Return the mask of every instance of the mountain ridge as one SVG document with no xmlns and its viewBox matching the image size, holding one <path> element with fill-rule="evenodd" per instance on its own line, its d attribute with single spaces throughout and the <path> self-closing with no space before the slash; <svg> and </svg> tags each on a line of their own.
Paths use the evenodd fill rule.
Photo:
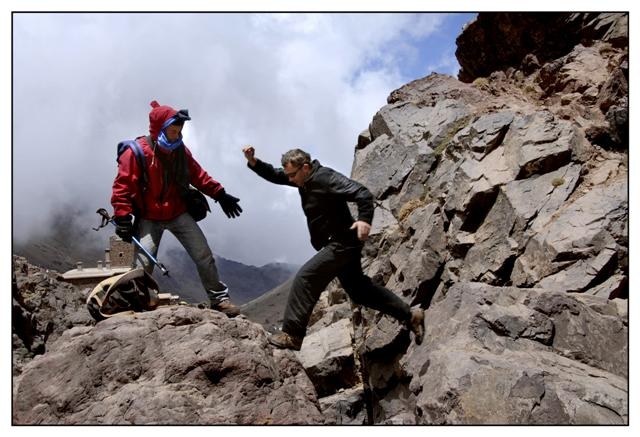
<svg viewBox="0 0 640 437">
<path fill-rule="evenodd" d="M 15 244 L 12 251 L 16 255 L 24 257 L 32 264 L 62 273 L 76 267 L 76 262 L 82 261 L 87 268 L 93 266 L 95 262 L 88 262 L 89 259 L 99 260 L 105 255 L 96 242 L 85 245 L 74 244 L 78 237 L 71 231 L 57 232 L 61 228 L 54 226 L 48 235 L 42 235 L 23 243 Z M 258 267 L 227 259 L 214 254 L 221 279 L 229 287 L 232 300 L 239 306 L 254 299 L 284 282 L 297 271 L 298 265 L 280 262 L 268 263 Z M 182 247 L 175 247 L 163 250 L 161 259 L 171 274 L 169 279 L 156 270 L 153 275 L 162 291 L 176 293 L 189 303 L 198 303 L 206 300 L 206 294 L 200 281 L 195 265 Z M 90 237 L 94 236 L 87 232 Z"/>
</svg>

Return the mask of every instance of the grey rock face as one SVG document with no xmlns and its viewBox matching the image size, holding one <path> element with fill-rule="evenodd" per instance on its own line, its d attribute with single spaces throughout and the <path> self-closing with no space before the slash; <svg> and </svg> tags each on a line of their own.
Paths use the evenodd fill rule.
<svg viewBox="0 0 640 437">
<path fill-rule="evenodd" d="M 326 420 L 325 424 L 330 425 L 362 425 L 367 423 L 367 417 L 365 397 L 362 386 L 360 385 L 349 389 L 340 391 L 330 396 L 325 397 L 320 400 L 321 407 Z"/>
<path fill-rule="evenodd" d="M 369 126 L 371 143 L 359 143 L 352 175 L 370 187 L 377 199 L 376 214 L 383 217 L 365 251 L 366 272 L 386 285 L 408 303 L 426 308 L 433 339 L 419 348 L 412 344 L 405 330 L 374 311 L 362 311 L 361 321 L 354 317 L 356 346 L 359 350 L 365 393 L 370 393 L 370 413 L 375 423 L 626 423 L 628 415 L 626 317 L 605 299 L 628 296 L 628 163 L 627 114 L 615 108 L 626 108 L 628 43 L 619 38 L 625 14 L 499 14 L 482 14 L 459 40 L 474 40 L 473 58 L 466 74 L 492 65 L 485 76 L 468 86 L 434 74 L 395 90 Z M 589 44 L 549 45 L 548 34 L 576 28 Z M 492 44 L 486 45 L 487 60 L 476 55 L 484 52 L 487 32 L 511 34 L 514 43 L 495 52 Z M 557 19 L 558 29 L 525 26 Z M 525 32 L 540 52 L 530 49 L 518 36 Z M 467 293 L 474 302 L 460 314 Z M 445 301 L 452 309 L 443 317 Z M 615 34 L 619 36 L 605 41 L 598 38 Z M 584 300 L 599 296 L 599 302 Z"/>
<path fill-rule="evenodd" d="M 360 381 L 357 373 L 352 344 L 352 333 L 353 329 L 349 318 L 343 318 L 338 321 L 305 337 L 302 348 L 297 355 L 310 378 L 318 390 L 318 396 L 323 397 L 335 393 L 340 389 L 352 387 Z"/>
<path fill-rule="evenodd" d="M 12 314 L 12 331 L 14 350 L 19 352 L 13 354 L 13 376 L 20 375 L 23 366 L 35 356 L 46 353 L 48 343 L 57 339 L 66 330 L 75 326 L 89 326 L 95 323 L 86 309 L 85 296 L 82 291 L 71 285 L 57 280 L 58 272 L 45 269 L 29 264 L 25 258 L 13 255 Z"/>
<path fill-rule="evenodd" d="M 25 368 L 18 381 L 14 401 L 13 419 L 16 424 L 322 424 L 323 419 L 313 386 L 292 352 L 276 350 L 268 346 L 264 330 L 256 324 L 239 318 L 231 319 L 215 311 L 178 306 L 130 316 L 118 316 L 99 323 L 94 327 L 79 327 L 66 331 L 45 354 L 34 359 Z"/>
<path fill-rule="evenodd" d="M 417 397 L 415 415 L 416 423 L 535 424 L 620 424 L 628 422 L 627 383 L 627 348 L 626 341 L 627 327 L 613 302 L 597 298 L 585 303 L 580 298 L 538 289 L 523 289 L 496 287 L 475 283 L 460 283 L 449 289 L 447 297 L 429 310 L 427 320 L 427 340 L 421 347 L 410 348 L 403 362 L 411 379 L 409 386 Z M 613 340 L 609 345 L 604 337 Z M 592 308 L 599 305 L 607 309 Z"/>
</svg>

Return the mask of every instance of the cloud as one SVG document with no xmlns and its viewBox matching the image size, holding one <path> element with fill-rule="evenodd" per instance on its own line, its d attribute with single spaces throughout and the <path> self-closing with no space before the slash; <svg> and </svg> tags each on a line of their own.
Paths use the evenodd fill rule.
<svg viewBox="0 0 640 437">
<path fill-rule="evenodd" d="M 241 146 L 252 143 L 261 159 L 278 165 L 281 154 L 292 147 L 303 147 L 324 164 L 349 175 L 358 134 L 365 129 L 390 92 L 410 80 L 403 66 L 417 62 L 414 45 L 436 32 L 447 17 L 442 14 L 361 13 L 355 14 L 196 13 L 117 13 L 19 13 L 14 15 L 13 44 L 13 208 L 14 239 L 21 242 L 45 227 L 49 216 L 73 204 L 87 212 L 79 221 L 95 227 L 97 207 L 110 208 L 110 188 L 116 172 L 115 148 L 118 141 L 147 133 L 150 100 L 189 110 L 193 120 L 184 128 L 185 141 L 201 165 L 232 194 L 241 198 L 244 215 L 229 221 L 212 201 L 213 215 L 201 223 L 214 251 L 222 256 L 258 266 L 275 260 L 302 263 L 312 252 L 296 189 L 271 185 L 246 168 Z"/>
</svg>

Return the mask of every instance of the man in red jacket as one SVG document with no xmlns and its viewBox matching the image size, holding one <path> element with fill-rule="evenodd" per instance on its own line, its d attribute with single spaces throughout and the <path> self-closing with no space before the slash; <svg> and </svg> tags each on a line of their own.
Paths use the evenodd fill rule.
<svg viewBox="0 0 640 437">
<path fill-rule="evenodd" d="M 239 314 L 239 309 L 231 303 L 227 286 L 219 280 L 218 272 L 212 252 L 200 227 L 187 211 L 185 195 L 190 184 L 218 202 L 228 218 L 238 217 L 242 211 L 238 203 L 239 199 L 226 193 L 222 185 L 207 174 L 193 157 L 189 149 L 183 144 L 181 132 L 185 121 L 190 120 L 187 110 L 177 111 L 171 107 L 152 101 L 149 116 L 149 136 L 141 136 L 136 139 L 143 152 L 145 169 L 141 169 L 135 154 L 131 148 L 126 149 L 118 159 L 118 172 L 113 184 L 111 203 L 114 209 L 114 220 L 116 224 L 116 234 L 126 241 L 131 242 L 131 237 L 137 235 L 141 244 L 155 257 L 164 231 L 168 230 L 179 240 L 195 263 L 203 285 L 208 295 L 211 307 L 233 318 Z M 136 247 L 134 255 L 136 266 L 141 266 L 150 273 L 154 266 L 150 259 Z M 136 219 L 134 227 L 133 215 Z"/>
</svg>

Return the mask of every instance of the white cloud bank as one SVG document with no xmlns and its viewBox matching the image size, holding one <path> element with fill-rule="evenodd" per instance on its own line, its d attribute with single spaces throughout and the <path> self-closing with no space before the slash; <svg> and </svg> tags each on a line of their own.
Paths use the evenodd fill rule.
<svg viewBox="0 0 640 437">
<path fill-rule="evenodd" d="M 13 237 L 19 242 L 45 228 L 50 214 L 74 204 L 84 211 L 80 222 L 93 227 L 97 222 L 96 208 L 110 208 L 110 189 L 116 172 L 115 147 L 118 141 L 147 133 L 149 102 L 154 99 L 177 108 L 188 108 L 193 119 L 185 126 L 185 141 L 201 165 L 232 194 L 240 197 L 244 215 L 229 221 L 212 201 L 213 214 L 201 223 L 216 254 L 256 266 L 273 261 L 301 263 L 312 253 L 296 190 L 267 183 L 246 168 L 241 146 L 252 143 L 258 157 L 278 165 L 281 154 L 292 147 L 302 147 L 323 163 L 349 175 L 358 134 L 365 129 L 390 92 L 408 81 L 430 74 L 429 70 L 414 78 L 402 66 L 446 64 L 440 53 L 452 53 L 456 34 L 451 34 L 450 47 L 433 47 L 433 59 L 415 59 L 422 52 L 416 49 L 439 30 L 447 14 L 351 13 L 278 14 L 196 13 L 127 13 L 51 14 L 25 13 L 13 15 Z"/>
</svg>

